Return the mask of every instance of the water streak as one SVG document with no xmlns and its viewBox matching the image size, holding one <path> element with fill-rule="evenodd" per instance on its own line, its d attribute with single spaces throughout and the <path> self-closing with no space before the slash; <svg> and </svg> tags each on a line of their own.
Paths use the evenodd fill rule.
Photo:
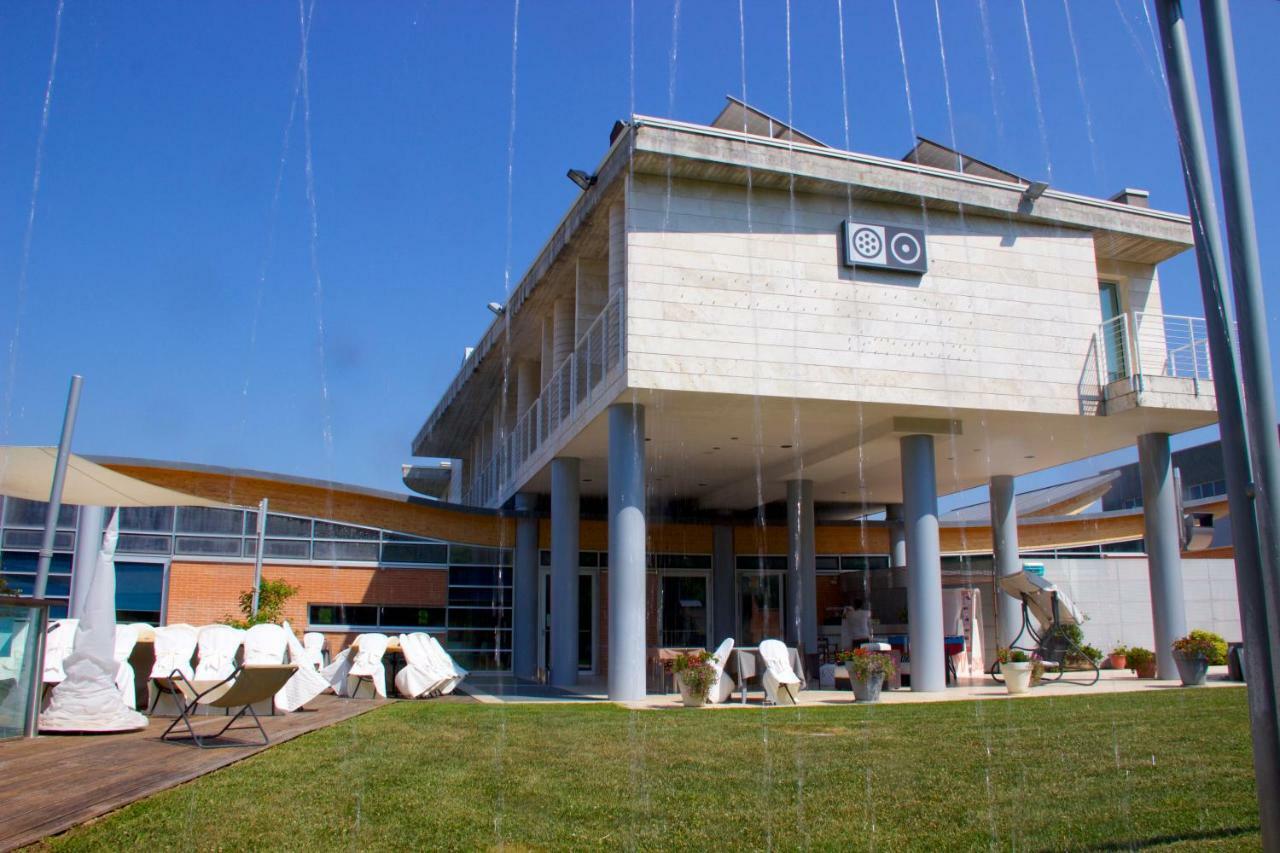
<svg viewBox="0 0 1280 853">
<path fill-rule="evenodd" d="M 7 438 L 9 434 L 13 395 L 16 382 L 17 365 L 20 346 L 21 321 L 25 305 L 28 284 L 29 266 L 42 173 L 45 143 L 47 134 L 60 45 L 61 26 L 65 0 L 58 0 L 55 15 L 54 31 L 49 71 L 42 104 L 41 116 L 35 153 L 32 187 L 29 200 L 28 213 L 23 239 L 19 268 L 14 316 L 14 328 L 9 342 L 8 371 L 4 401 L 4 420 L 0 435 Z"/>
<path fill-rule="evenodd" d="M 309 45 L 310 27 L 304 0 L 298 1 L 301 53 L 301 85 L 303 110 L 305 191 L 309 215 L 309 257 L 313 283 L 313 299 L 316 315 L 318 363 L 322 410 L 322 431 L 329 481 L 333 481 L 334 448 L 333 427 L 326 361 L 326 335 L 324 305 L 324 287 L 319 262 L 319 241 L 318 204 L 316 199 L 313 155 L 309 77 Z"/>
<path fill-rule="evenodd" d="M 999 85 L 998 79 L 996 54 L 994 48 L 994 41 L 991 33 L 987 0 L 979 0 L 979 9 L 984 41 L 985 56 L 988 70 L 988 82 L 993 114 L 996 126 L 998 139 L 1004 140 L 1004 129 L 999 104 L 998 92 L 1002 95 L 1002 89 Z"/>
<path fill-rule="evenodd" d="M 1081 98 L 1090 150 L 1095 177 L 1104 185 L 1106 184 L 1103 168 L 1099 160 L 1089 100 L 1086 91 L 1080 60 L 1076 36 L 1074 30 L 1073 21 L 1068 0 L 1063 0 L 1067 32 L 1071 48 L 1076 79 Z"/>
<path fill-rule="evenodd" d="M 1052 183 L 1053 177 L 1048 134 L 1042 102 L 1041 90 L 1031 35 L 1027 8 L 1025 0 L 1020 0 L 1023 26 L 1033 87 L 1039 133 L 1046 163 L 1046 177 L 1048 182 Z"/>
</svg>

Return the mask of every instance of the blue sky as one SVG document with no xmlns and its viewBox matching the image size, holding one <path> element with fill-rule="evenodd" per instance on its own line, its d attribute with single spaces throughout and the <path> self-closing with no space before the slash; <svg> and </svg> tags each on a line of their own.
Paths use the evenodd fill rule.
<svg viewBox="0 0 1280 853">
<path fill-rule="evenodd" d="M 0 442 L 54 443 L 70 373 L 86 375 L 76 450 L 247 467 L 396 489 L 410 439 L 490 319 L 484 303 L 504 297 L 504 280 L 517 280 L 578 192 L 563 172 L 598 163 L 614 119 L 639 112 L 705 123 L 718 112 L 725 94 L 743 95 L 737 4 L 636 2 L 634 36 L 628 2 L 524 2 L 520 9 L 508 247 L 508 142 L 512 112 L 512 6 L 500 3 L 346 4 L 317 0 L 308 49 L 311 158 L 317 226 L 313 267 L 303 102 L 293 100 L 299 57 L 299 9 L 288 2 L 95 4 L 66 0 L 23 300 L 23 249 L 54 30 L 55 2 L 0 5 L 0 335 L 5 343 Z M 917 132 L 1061 189 L 1106 196 L 1127 185 L 1148 188 L 1154 207 L 1186 211 L 1170 113 L 1146 9 L 1139 0 L 1071 0 L 1069 10 L 1056 0 L 1026 0 L 1036 87 L 1019 3 L 987 0 L 988 44 L 978 0 L 945 0 L 941 20 L 946 76 L 933 3 L 898 0 L 911 94 L 909 112 L 892 2 L 845 0 L 843 9 L 849 140 L 855 150 L 900 157 Z M 746 98 L 830 144 L 844 146 L 845 112 L 836 1 L 791 2 L 779 2 L 745 3 Z M 1280 170 L 1269 148 L 1277 130 L 1279 3 L 1237 0 L 1233 13 L 1264 272 L 1279 270 Z M 1166 312 L 1203 315 L 1190 253 L 1161 267 Z M 1187 3 L 1197 54 L 1202 45 L 1194 3 Z M 1268 287 L 1272 335 L 1280 294 Z M 295 102 L 288 147 L 281 143 Z"/>
</svg>

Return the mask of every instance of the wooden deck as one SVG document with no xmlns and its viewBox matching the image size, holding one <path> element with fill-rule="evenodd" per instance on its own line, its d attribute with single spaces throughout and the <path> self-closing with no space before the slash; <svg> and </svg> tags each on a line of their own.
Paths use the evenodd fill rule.
<svg viewBox="0 0 1280 853">
<path fill-rule="evenodd" d="M 218 769 L 269 748 L 260 745 L 202 750 L 186 743 L 163 742 L 159 737 L 172 718 L 156 717 L 145 731 L 127 734 L 87 736 L 48 736 L 0 743 L 0 776 L 4 781 L 4 796 L 0 798 L 0 851 L 28 845 L 135 801 Z M 308 732 L 354 717 L 384 704 L 386 700 L 344 699 L 322 695 L 307 705 L 317 710 L 261 718 L 273 746 Z M 216 732 L 224 722 L 223 717 L 205 717 L 197 725 L 197 732 Z M 259 733 L 240 728 L 242 721 L 224 738 L 248 741 Z"/>
</svg>

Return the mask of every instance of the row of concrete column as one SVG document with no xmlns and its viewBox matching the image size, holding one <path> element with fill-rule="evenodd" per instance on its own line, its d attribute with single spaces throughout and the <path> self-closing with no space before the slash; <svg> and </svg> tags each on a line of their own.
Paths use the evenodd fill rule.
<svg viewBox="0 0 1280 853">
<path fill-rule="evenodd" d="M 611 699 L 633 699 L 645 695 L 645 602 L 644 409 L 639 405 L 621 404 L 609 408 L 609 476 L 608 691 Z M 891 571 L 907 585 L 912 690 L 942 691 L 946 682 L 942 604 L 941 554 L 933 435 L 910 435 L 900 438 L 903 502 L 888 508 Z M 1179 523 L 1167 434 L 1149 434 L 1138 440 L 1159 677 L 1175 677 L 1171 642 L 1186 631 L 1181 577 Z M 575 458 L 552 460 L 551 539 L 551 682 L 562 687 L 575 684 L 578 670 L 579 464 Z M 786 639 L 812 653 L 818 648 L 813 481 L 798 479 L 787 482 L 788 537 Z M 519 495 L 514 588 L 514 673 L 519 677 L 533 677 L 536 666 L 538 531 L 531 495 Z M 996 578 L 1021 571 L 1013 477 L 1002 475 L 991 477 L 990 499 Z M 714 636 L 731 636 L 735 606 L 733 529 L 728 523 L 713 527 Z M 1021 603 L 997 591 L 997 643 L 1008 646 L 1021 629 Z"/>
</svg>

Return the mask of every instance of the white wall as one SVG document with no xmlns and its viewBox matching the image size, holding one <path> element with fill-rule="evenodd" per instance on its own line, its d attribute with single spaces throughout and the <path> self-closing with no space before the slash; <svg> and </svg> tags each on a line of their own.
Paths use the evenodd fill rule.
<svg viewBox="0 0 1280 853">
<path fill-rule="evenodd" d="M 807 195 L 756 189 L 748 212 L 744 187 L 664 178 L 637 175 L 630 195 L 628 251 L 628 384 L 634 387 L 1078 414 L 1082 379 L 1096 383 L 1090 348 L 1099 323 L 1098 274 L 1092 237 L 1086 232 L 990 218 L 931 212 L 926 227 L 930 272 L 922 277 L 843 267 L 839 249 L 840 222 L 847 217 L 921 226 L 921 209 Z"/>
<path fill-rule="evenodd" d="M 1117 645 L 1153 647 L 1154 639 L 1146 558 L 1077 559 L 1044 559 L 1046 578 L 1060 585 L 1089 619 L 1083 626 L 1086 641 L 1106 653 Z M 1228 642 L 1239 642 L 1241 637 L 1233 560 L 1228 559 L 1184 559 L 1182 563 L 1187 629 L 1206 629 L 1222 635 Z"/>
</svg>

